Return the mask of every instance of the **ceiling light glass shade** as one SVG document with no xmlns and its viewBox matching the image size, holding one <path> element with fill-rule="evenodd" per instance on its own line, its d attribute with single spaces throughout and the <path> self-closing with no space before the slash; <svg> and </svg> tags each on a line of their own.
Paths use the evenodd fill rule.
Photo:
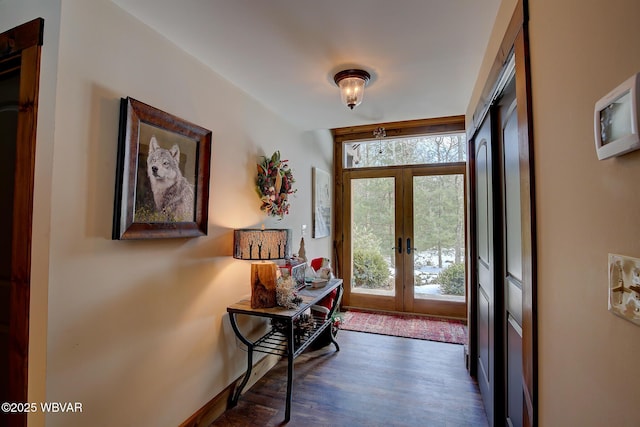
<svg viewBox="0 0 640 427">
<path fill-rule="evenodd" d="M 345 70 L 338 73 L 334 76 L 334 80 L 340 89 L 342 102 L 351 109 L 359 105 L 362 101 L 364 93 L 364 88 L 370 78 L 370 74 L 363 70 L 352 69 L 350 70 Z"/>
</svg>

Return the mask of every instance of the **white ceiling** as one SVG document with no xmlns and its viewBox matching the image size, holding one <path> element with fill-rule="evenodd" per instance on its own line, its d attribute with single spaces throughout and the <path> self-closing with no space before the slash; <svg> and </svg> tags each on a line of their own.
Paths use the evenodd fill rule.
<svg viewBox="0 0 640 427">
<path fill-rule="evenodd" d="M 189 53 L 273 111 L 301 129 L 308 130 L 464 114 L 477 76 L 501 0 L 181 0 L 111 0 Z M 342 104 L 332 76 L 341 69 L 354 67 L 362 68 L 370 72 L 372 79 L 365 90 L 363 103 L 352 111 Z"/>
</svg>

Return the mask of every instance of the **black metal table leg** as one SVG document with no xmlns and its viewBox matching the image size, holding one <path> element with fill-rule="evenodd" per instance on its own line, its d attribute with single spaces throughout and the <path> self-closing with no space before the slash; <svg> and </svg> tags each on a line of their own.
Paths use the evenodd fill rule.
<svg viewBox="0 0 640 427">
<path fill-rule="evenodd" d="M 247 369 L 244 376 L 242 381 L 239 386 L 235 389 L 232 395 L 230 406 L 232 407 L 236 406 L 242 391 L 246 385 L 251 375 L 253 364 L 253 343 L 245 338 L 241 333 L 238 328 L 236 322 L 235 313 L 230 313 L 229 316 L 232 327 L 236 335 L 247 347 Z"/>
<path fill-rule="evenodd" d="M 293 380 L 294 356 L 295 352 L 294 343 L 294 331 L 293 320 L 292 318 L 288 325 L 287 350 L 287 359 L 288 364 L 287 369 L 287 394 L 286 399 L 285 418 L 285 422 L 289 422 L 291 415 L 292 392 Z"/>
<path fill-rule="evenodd" d="M 336 340 L 332 330 L 333 325 L 330 325 L 329 328 L 329 333 L 331 342 L 333 343 L 336 349 L 336 351 L 340 351 L 340 348 L 338 343 Z"/>
</svg>

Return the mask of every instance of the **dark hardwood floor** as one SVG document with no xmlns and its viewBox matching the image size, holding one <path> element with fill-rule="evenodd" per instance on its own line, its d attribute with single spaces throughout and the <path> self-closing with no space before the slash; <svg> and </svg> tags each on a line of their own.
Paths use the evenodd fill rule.
<svg viewBox="0 0 640 427">
<path fill-rule="evenodd" d="M 488 426 L 477 384 L 469 375 L 464 366 L 463 346 L 459 345 L 347 331 L 342 330 L 337 337 L 341 350 L 337 353 L 333 345 L 301 355 L 295 362 L 291 419 L 287 426 L 375 427 L 404 426 L 437 427 Z M 242 395 L 237 406 L 229 410 L 210 426 L 283 426 L 286 391 L 286 361 L 281 361 L 249 390 Z"/>
</svg>

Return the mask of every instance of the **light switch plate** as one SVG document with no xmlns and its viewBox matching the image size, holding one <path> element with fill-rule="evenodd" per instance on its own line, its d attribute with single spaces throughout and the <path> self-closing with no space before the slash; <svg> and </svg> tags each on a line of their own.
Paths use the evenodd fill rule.
<svg viewBox="0 0 640 427">
<path fill-rule="evenodd" d="M 609 278 L 608 309 L 614 314 L 632 322 L 640 326 L 640 259 L 622 255 L 614 254 L 609 254 Z"/>
</svg>

